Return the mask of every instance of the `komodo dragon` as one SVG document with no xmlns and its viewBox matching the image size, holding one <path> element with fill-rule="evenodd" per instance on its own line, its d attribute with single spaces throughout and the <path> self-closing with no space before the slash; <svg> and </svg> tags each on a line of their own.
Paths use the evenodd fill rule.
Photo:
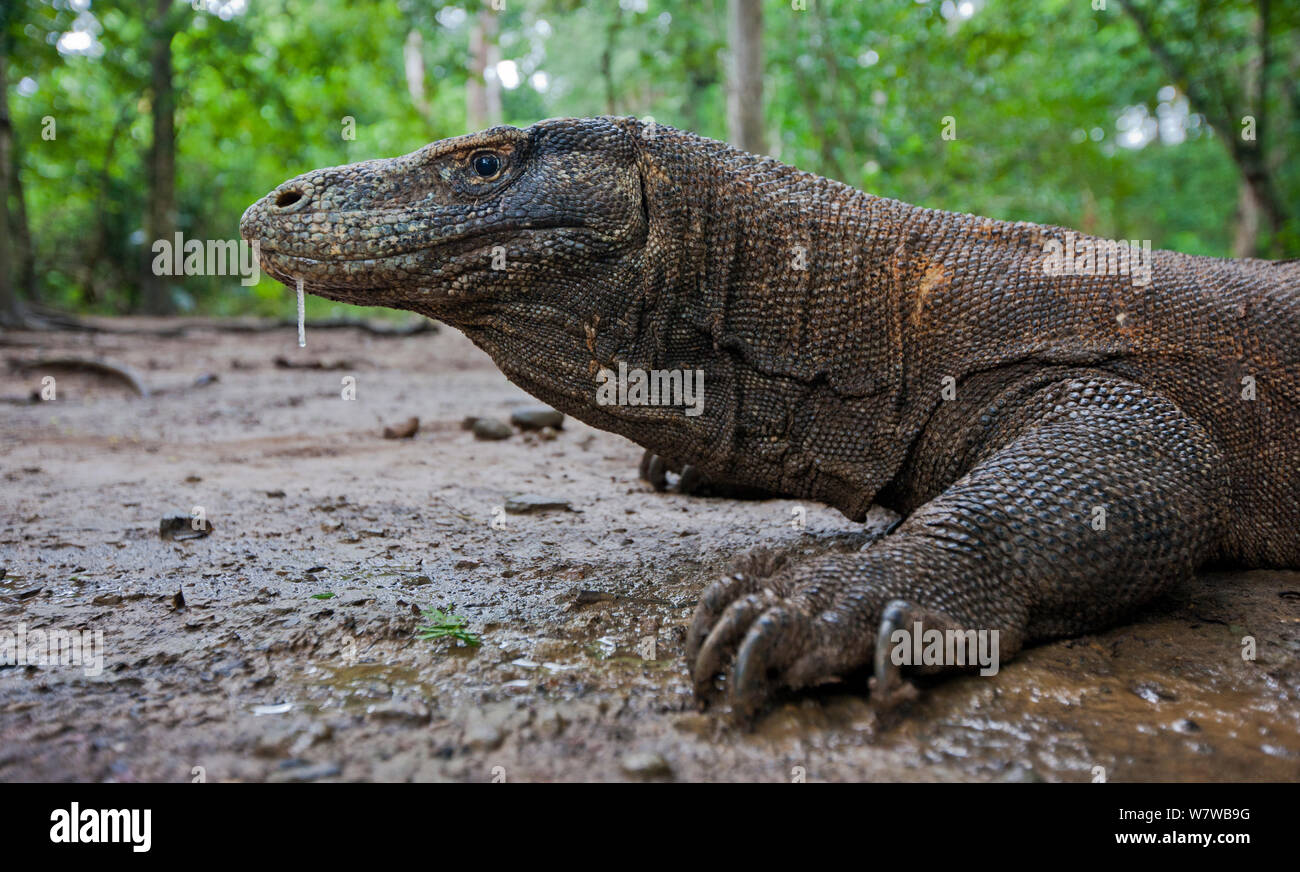
<svg viewBox="0 0 1300 872">
<path fill-rule="evenodd" d="M 1107 251 L 1103 241 L 1059 228 L 921 208 L 878 197 L 668 126 L 604 117 L 549 120 L 525 129 L 502 127 L 433 143 L 405 156 L 317 170 L 287 181 L 247 210 L 240 227 L 273 277 L 331 300 L 416 311 L 460 329 L 522 389 L 593 426 L 624 435 L 676 469 L 689 467 L 712 482 L 821 501 L 860 521 L 874 502 L 897 510 L 906 520 L 867 548 L 783 565 L 763 560 L 710 586 L 702 595 L 687 638 L 687 662 L 702 699 L 724 685 L 737 711 L 754 711 L 777 687 L 801 688 L 875 666 L 877 687 L 900 688 L 886 644 L 896 629 L 997 630 L 1000 656 L 1009 659 L 1027 642 L 1096 630 L 1119 620 L 1208 561 L 1300 568 L 1300 263 L 1196 257 L 1168 251 Z M 622 363 L 625 371 L 703 372 L 702 414 L 680 405 L 615 404 L 599 393 Z"/>
</svg>

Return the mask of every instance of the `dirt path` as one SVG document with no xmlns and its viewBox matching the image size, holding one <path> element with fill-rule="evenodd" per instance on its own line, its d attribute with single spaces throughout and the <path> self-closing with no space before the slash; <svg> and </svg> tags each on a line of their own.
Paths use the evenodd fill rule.
<svg viewBox="0 0 1300 872">
<path fill-rule="evenodd" d="M 55 630 L 102 632 L 103 672 L 76 666 L 0 666 L 0 780 L 540 780 L 1093 780 L 1099 766 L 1109 780 L 1300 780 L 1300 573 L 1265 572 L 1208 574 L 1182 587 L 1130 627 L 1032 649 L 992 678 L 959 678 L 934 687 L 902 718 L 881 720 L 857 686 L 781 701 L 749 731 L 695 707 L 681 662 L 684 634 L 696 597 L 733 556 L 757 544 L 811 551 L 855 546 L 863 530 L 825 507 L 808 504 L 806 528 L 791 526 L 795 500 L 740 502 L 655 494 L 636 477 L 639 448 L 570 420 L 551 440 L 532 434 L 482 442 L 460 427 L 465 416 L 509 417 L 511 409 L 536 402 L 504 380 L 489 360 L 455 332 L 385 339 L 353 330 L 308 331 L 309 348 L 297 350 L 293 331 L 234 334 L 196 328 L 179 337 L 14 333 L 0 337 L 8 368 L 3 394 L 22 397 L 55 373 L 56 400 L 0 407 L 0 634 Z M 14 362 L 69 355 L 103 355 L 134 367 L 154 394 L 140 399 L 102 375 L 19 369 Z M 451 606 L 483 640 L 478 648 L 415 638 L 420 609 Z M 159 537 L 162 516 L 189 516 L 196 506 L 211 520 L 212 535 L 182 542 Z M 572 509 L 512 515 L 499 510 L 519 493 L 568 502 Z M 419 417 L 415 439 L 384 440 L 382 428 Z M 275 367 L 276 356 L 338 368 Z M 344 377 L 355 378 L 356 400 L 341 399 Z M 1256 660 L 1241 656 L 1246 635 L 1256 639 Z"/>
</svg>

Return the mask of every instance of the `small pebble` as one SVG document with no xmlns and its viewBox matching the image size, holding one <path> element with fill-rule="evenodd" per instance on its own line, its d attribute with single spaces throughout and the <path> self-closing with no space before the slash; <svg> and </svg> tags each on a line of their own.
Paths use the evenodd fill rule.
<svg viewBox="0 0 1300 872">
<path fill-rule="evenodd" d="M 474 421 L 472 428 L 475 438 L 482 440 L 502 440 L 510 437 L 514 433 L 507 424 L 497 419 L 489 418 L 479 418 Z"/>
<path fill-rule="evenodd" d="M 633 752 L 620 757 L 620 767 L 627 774 L 646 778 L 672 776 L 671 767 L 662 755 L 655 752 Z"/>
<path fill-rule="evenodd" d="M 546 406 L 532 406 L 515 409 L 511 415 L 511 423 L 524 430 L 542 430 L 547 427 L 558 429 L 562 428 L 564 417 L 563 413 Z"/>
<path fill-rule="evenodd" d="M 526 514 L 554 510 L 573 511 L 570 502 L 567 500 L 528 494 L 520 494 L 507 499 L 504 508 L 507 513 L 514 514 Z"/>
<path fill-rule="evenodd" d="M 419 421 L 418 417 L 411 417 L 399 424 L 385 427 L 382 434 L 384 439 L 409 439 L 414 437 L 418 431 L 419 427 Z"/>
</svg>

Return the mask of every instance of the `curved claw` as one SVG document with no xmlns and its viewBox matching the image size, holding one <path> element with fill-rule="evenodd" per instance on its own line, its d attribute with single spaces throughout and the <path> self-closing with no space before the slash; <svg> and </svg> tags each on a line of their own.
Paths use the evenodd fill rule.
<svg viewBox="0 0 1300 872">
<path fill-rule="evenodd" d="M 663 491 L 667 488 L 666 465 L 662 457 L 648 450 L 643 453 L 639 471 L 640 477 L 650 483 L 656 491 Z"/>
<path fill-rule="evenodd" d="M 751 627 L 740 646 L 736 659 L 731 690 L 731 701 L 734 710 L 742 714 L 751 714 L 769 695 L 768 670 L 781 668 L 790 658 L 789 645 L 798 637 L 790 631 L 795 621 L 794 614 L 780 606 L 766 610 Z"/>
<path fill-rule="evenodd" d="M 899 666 L 893 662 L 891 654 L 895 644 L 892 640 L 893 633 L 900 629 L 906 629 L 909 622 L 915 619 L 920 610 L 907 601 L 895 599 L 887 603 L 883 611 L 876 639 L 873 667 L 873 675 L 869 683 L 870 693 L 874 702 L 884 709 L 890 709 L 903 702 L 915 699 L 918 695 L 915 686 L 904 681 Z"/>
<path fill-rule="evenodd" d="M 757 586 L 750 576 L 738 572 L 712 583 L 700 597 L 687 635 L 685 655 L 688 665 L 694 663 L 717 618 L 732 602 L 753 591 Z"/>
<path fill-rule="evenodd" d="M 700 647 L 697 656 L 691 656 L 691 671 L 697 696 L 703 696 L 710 688 L 714 677 L 720 671 L 724 657 L 746 634 L 755 620 L 772 602 L 773 598 L 770 594 L 756 593 L 735 600 L 728 605 Z"/>
<path fill-rule="evenodd" d="M 904 600 L 893 600 L 888 603 L 883 611 L 876 639 L 873 666 L 874 682 L 872 690 L 885 695 L 890 694 L 896 685 L 901 683 L 901 672 L 891 659 L 893 644 L 891 637 L 896 630 L 904 626 L 909 606 Z"/>
</svg>

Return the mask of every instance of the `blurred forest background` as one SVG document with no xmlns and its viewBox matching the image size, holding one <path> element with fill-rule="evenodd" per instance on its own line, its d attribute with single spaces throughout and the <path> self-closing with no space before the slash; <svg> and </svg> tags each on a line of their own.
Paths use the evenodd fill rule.
<svg viewBox="0 0 1300 872">
<path fill-rule="evenodd" d="M 633 114 L 719 138 L 876 193 L 925 206 L 1068 226 L 1110 238 L 1151 239 L 1156 247 L 1223 256 L 1300 257 L 1300 3 L 1288 0 L 415 0 L 1 0 L 0 54 L 0 323 L 15 323 L 40 312 L 288 315 L 285 290 L 267 278 L 250 288 L 229 277 L 159 277 L 150 270 L 154 239 L 236 239 L 242 210 L 279 182 L 312 168 L 405 153 L 428 142 L 503 122 L 521 125 L 561 115 Z M 312 299 L 313 314 L 328 314 L 336 304 Z"/>
</svg>

